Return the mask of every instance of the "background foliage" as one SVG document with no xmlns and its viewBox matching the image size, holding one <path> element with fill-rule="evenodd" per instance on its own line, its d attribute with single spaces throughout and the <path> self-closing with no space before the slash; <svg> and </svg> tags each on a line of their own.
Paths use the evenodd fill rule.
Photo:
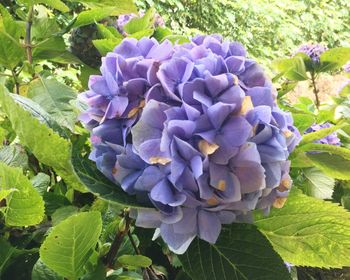
<svg viewBox="0 0 350 280">
<path fill-rule="evenodd" d="M 242 42 L 248 49 L 250 54 L 260 60 L 275 58 L 289 54 L 299 45 L 308 41 L 323 42 L 329 47 L 334 47 L 345 44 L 350 45 L 350 2 L 345 0 L 292 0 L 288 1 L 268 0 L 249 0 L 245 1 L 223 0 L 136 0 L 137 5 L 141 8 L 153 6 L 166 18 L 174 29 L 189 34 L 193 34 L 198 30 L 204 33 L 219 33 L 230 39 Z"/>
</svg>

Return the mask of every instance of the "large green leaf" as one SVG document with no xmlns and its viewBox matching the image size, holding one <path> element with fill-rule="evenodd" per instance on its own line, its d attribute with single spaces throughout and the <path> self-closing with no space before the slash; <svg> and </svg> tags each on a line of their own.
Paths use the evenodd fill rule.
<svg viewBox="0 0 350 280">
<path fill-rule="evenodd" d="M 286 267 L 281 258 L 273 249 L 271 245 L 261 233 L 253 225 L 241 224 L 233 224 L 223 228 L 221 235 L 215 244 L 210 244 L 199 239 L 194 240 L 187 251 L 184 255 L 179 255 L 180 260 L 187 274 L 194 280 L 220 280 L 224 279 L 237 280 L 256 280 L 263 279 L 276 280 L 291 279 Z"/>
<path fill-rule="evenodd" d="M 19 250 L 18 250 L 12 246 L 9 242 L 1 237 L 0 238 L 0 249 L 1 247 L 0 254 L 0 279 L 1 277 L 2 272 L 4 269 L 12 259 L 13 256 L 19 254 Z"/>
<path fill-rule="evenodd" d="M 314 165 L 320 169 L 327 175 L 333 178 L 344 180 L 350 180 L 350 160 L 343 157 L 335 154 L 323 153 L 319 153 L 315 154 L 306 154 L 307 157 L 312 161 Z"/>
<path fill-rule="evenodd" d="M 145 14 L 144 16 L 131 19 L 128 23 L 123 26 L 124 30 L 129 34 L 131 34 L 142 31 L 142 30 L 149 29 L 153 27 L 155 10 L 152 8 L 150 8 Z"/>
<path fill-rule="evenodd" d="M 296 126 L 301 133 L 303 132 L 312 125 L 315 121 L 315 116 L 311 115 L 313 114 L 301 113 L 293 113 L 294 126 Z"/>
<path fill-rule="evenodd" d="M 267 218 L 260 214 L 255 217 L 255 223 L 260 231 L 269 239 L 275 249 L 282 257 L 286 261 L 298 266 L 331 267 L 350 266 L 350 213 L 343 208 L 335 204 L 314 198 L 309 197 L 301 193 L 299 189 L 294 189 L 291 193 L 284 207 L 280 209 L 272 209 L 270 214 Z"/>
<path fill-rule="evenodd" d="M 77 115 L 74 108 L 70 103 L 72 100 L 76 99 L 76 93 L 69 87 L 61 83 L 54 79 L 48 79 L 44 77 L 40 76 L 31 82 L 29 86 L 28 93 L 28 97 L 30 98 L 38 104 L 48 113 L 61 125 L 66 127 L 73 131 L 76 120 Z"/>
<path fill-rule="evenodd" d="M 92 193 L 94 193 L 103 199 L 119 204 L 123 206 L 127 207 L 131 206 L 135 208 L 144 208 L 144 206 L 137 202 L 136 197 L 130 195 L 123 191 L 121 187 L 113 183 L 108 179 L 96 168 L 96 164 L 87 158 L 81 156 L 81 152 L 77 147 L 73 147 L 73 151 L 72 162 L 76 173 L 80 179 Z"/>
<path fill-rule="evenodd" d="M 32 6 L 36 4 L 44 4 L 49 6 L 62 12 L 68 12 L 69 10 L 69 9 L 62 1 L 58 0 L 18 0 L 18 3 L 24 4 L 28 6 Z"/>
<path fill-rule="evenodd" d="M 0 21 L 0 31 L 5 32 L 9 35 L 16 40 L 18 40 L 25 35 L 25 30 L 24 25 L 14 20 L 14 19 L 7 9 L 2 5 L 0 3 L 0 14 L 1 12 Z"/>
<path fill-rule="evenodd" d="M 28 147 L 38 159 L 41 162 L 49 166 L 52 166 L 61 177 L 74 188 L 81 191 L 85 191 L 85 189 L 76 175 L 71 164 L 71 143 L 62 138 L 51 129 L 41 123 L 14 101 L 13 97 L 9 94 L 5 92 L 5 88 L 0 86 L 0 102 L 3 110 L 11 122 L 13 128 L 24 146 Z"/>
<path fill-rule="evenodd" d="M 22 146 L 18 144 L 14 144 L 14 145 L 5 146 L 1 148 L 0 149 L 0 161 L 1 161 L 8 165 L 15 167 L 28 168 L 28 158 L 27 154 L 25 150 Z"/>
<path fill-rule="evenodd" d="M 83 3 L 92 8 L 95 7 L 99 7 L 104 8 L 113 6 L 118 8 L 119 15 L 120 14 L 137 13 L 137 9 L 133 1 L 134 0 L 119 0 L 116 4 L 115 0 L 68 0 L 71 2 L 78 2 Z"/>
<path fill-rule="evenodd" d="M 333 48 L 326 51 L 322 54 L 321 53 L 320 59 L 321 65 L 319 71 L 330 71 L 339 69 L 350 60 L 350 48 L 346 47 L 339 47 L 337 48 Z"/>
<path fill-rule="evenodd" d="M 72 216 L 55 226 L 45 240 L 40 249 L 40 258 L 48 267 L 60 275 L 72 280 L 76 279 L 84 273 L 83 267 L 86 264 L 96 245 L 102 228 L 102 220 L 99 212 L 86 212 Z"/>
<path fill-rule="evenodd" d="M 24 176 L 21 169 L 8 166 L 4 163 L 0 163 L 0 190 L 9 190 L 16 189 L 10 195 L 6 197 L 5 216 L 5 223 L 11 226 L 27 226 L 39 224 L 42 220 L 44 216 L 44 203 L 42 198 L 32 185 L 28 178 Z"/>
<path fill-rule="evenodd" d="M 1 23 L 0 26 L 0 64 L 9 69 L 12 69 L 16 67 L 18 63 L 25 60 L 25 53 L 24 49 L 17 40 L 3 30 L 1 28 Z M 1 22 L 1 18 L 0 16 L 0 20 Z"/>
<path fill-rule="evenodd" d="M 327 136 L 332 133 L 348 125 L 343 123 L 338 125 L 332 126 L 328 128 L 324 128 L 320 130 L 303 135 L 302 140 L 300 144 L 310 143 L 314 141 L 322 138 Z"/>
<path fill-rule="evenodd" d="M 69 138 L 69 135 L 66 130 L 59 125 L 54 118 L 53 118 L 42 108 L 36 103 L 30 99 L 27 98 L 20 95 L 14 94 L 10 95 L 16 103 L 20 105 L 21 108 L 25 109 L 25 111 L 29 112 L 31 116 L 38 120 L 39 120 L 39 122 L 44 124 L 48 127 L 55 131 L 57 133 L 62 137 L 67 138 Z"/>
<path fill-rule="evenodd" d="M 121 0 L 116 4 L 114 0 L 108 1 L 99 1 L 77 1 L 89 4 L 92 8 L 91 10 L 87 10 L 80 13 L 77 17 L 74 23 L 73 28 L 75 28 L 97 22 L 109 16 L 116 16 L 120 14 L 130 13 L 137 12 L 133 3 L 131 0 Z"/>
<path fill-rule="evenodd" d="M 298 147 L 298 151 L 309 152 L 320 152 L 329 153 L 333 155 L 337 155 L 349 160 L 350 160 L 350 150 L 346 148 L 338 146 L 325 144 L 315 143 L 307 143 L 309 144 L 305 144 Z"/>
<path fill-rule="evenodd" d="M 296 57 L 284 59 L 278 59 L 274 61 L 272 65 L 275 69 L 281 73 L 288 79 L 294 81 L 303 81 L 308 79 L 304 62 L 302 58 L 303 57 L 296 56 Z"/>
<path fill-rule="evenodd" d="M 107 39 L 101 39 L 93 40 L 93 44 L 102 56 L 105 56 L 108 52 L 112 52 L 116 46 L 120 43 L 122 39 L 118 38 L 111 38 Z"/>
<path fill-rule="evenodd" d="M 307 168 L 303 170 L 303 172 L 305 176 L 305 181 L 303 182 L 301 187 L 306 194 L 313 197 L 321 199 L 331 199 L 332 197 L 335 181 L 334 179 L 326 175 L 320 170 L 318 168 L 312 167 L 314 168 Z"/>
</svg>

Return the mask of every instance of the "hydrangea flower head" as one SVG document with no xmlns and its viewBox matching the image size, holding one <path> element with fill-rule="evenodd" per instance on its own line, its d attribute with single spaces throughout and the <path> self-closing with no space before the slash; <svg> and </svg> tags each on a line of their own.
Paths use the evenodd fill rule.
<svg viewBox="0 0 350 280">
<path fill-rule="evenodd" d="M 310 58 L 313 62 L 318 63 L 320 62 L 320 58 L 321 54 L 325 52 L 325 51 L 329 49 L 325 46 L 321 44 L 316 43 L 316 44 L 309 43 L 301 45 L 295 52 L 294 55 L 298 53 L 303 53 L 310 57 Z"/>
<path fill-rule="evenodd" d="M 343 70 L 347 73 L 350 73 L 350 61 L 343 66 Z"/>
<path fill-rule="evenodd" d="M 253 60 L 247 58 L 245 48 L 237 42 L 224 41 L 219 35 L 194 37 L 189 44 L 178 45 L 165 41 L 160 44 L 154 39 L 126 39 L 102 60 L 101 76 L 91 76 L 88 91 L 79 96 L 90 106 L 81 116 L 81 120 L 91 131 L 91 141 L 94 147 L 90 157 L 104 174 L 130 195 L 135 195 L 138 200 L 151 208 L 134 210 L 130 213 L 135 217 L 137 226 L 156 229 L 156 236 L 160 235 L 173 252 L 184 253 L 193 239 L 197 237 L 215 244 L 223 224 L 229 224 L 235 221 L 250 221 L 253 209 L 262 209 L 267 212 L 272 207 L 282 207 L 291 187 L 288 156 L 300 140 L 300 134 L 294 126 L 291 115 L 277 107 L 276 94 L 269 79 L 265 75 L 261 67 Z"/>
<path fill-rule="evenodd" d="M 333 132 L 323 138 L 314 141 L 314 143 L 323 144 L 325 144 L 339 146 L 341 145 L 341 142 L 339 138 L 338 137 L 336 132 Z M 322 129 L 329 128 L 333 126 L 331 123 L 327 122 L 326 122 L 322 124 L 314 124 L 308 128 L 305 132 L 305 134 L 318 131 Z"/>
</svg>

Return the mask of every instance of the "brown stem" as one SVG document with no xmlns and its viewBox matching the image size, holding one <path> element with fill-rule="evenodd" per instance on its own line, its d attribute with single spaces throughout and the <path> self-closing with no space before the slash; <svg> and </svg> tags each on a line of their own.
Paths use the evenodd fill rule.
<svg viewBox="0 0 350 280">
<path fill-rule="evenodd" d="M 135 240 L 134 240 L 130 231 L 128 231 L 128 236 L 131 243 L 133 247 L 133 248 L 137 255 L 140 255 L 141 253 L 135 242 Z"/>
<path fill-rule="evenodd" d="M 109 268 L 113 268 L 113 266 L 114 260 L 116 256 L 123 241 L 123 239 L 128 233 L 130 228 L 131 220 L 130 220 L 127 212 L 125 210 L 124 215 L 126 222 L 125 229 L 121 231 L 118 230 L 116 235 L 114 239 L 110 248 L 110 249 L 106 255 L 103 260 L 104 264 Z"/>
<path fill-rule="evenodd" d="M 30 64 L 32 64 L 33 60 L 32 55 L 31 34 L 31 27 L 32 27 L 34 11 L 33 6 L 29 8 L 29 10 L 26 25 L 26 31 L 25 44 L 27 56 L 27 58 Z"/>
<path fill-rule="evenodd" d="M 316 78 L 313 72 L 311 75 L 311 79 L 313 87 L 313 92 L 315 96 L 316 106 L 317 109 L 319 109 L 320 104 L 319 95 L 318 97 L 319 90 L 317 89 L 316 82 Z"/>
</svg>

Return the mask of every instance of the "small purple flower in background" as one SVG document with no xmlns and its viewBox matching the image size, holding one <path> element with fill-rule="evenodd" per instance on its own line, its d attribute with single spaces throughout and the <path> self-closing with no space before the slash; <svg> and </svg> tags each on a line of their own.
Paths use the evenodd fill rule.
<svg viewBox="0 0 350 280">
<path fill-rule="evenodd" d="M 80 99 L 88 104 L 89 108 L 82 114 L 81 120 L 91 132 L 91 141 L 94 147 L 89 158 L 95 161 L 99 170 L 124 190 L 152 208 L 132 210 L 131 216 L 135 218 L 137 227 L 156 228 L 156 236 L 160 235 L 173 252 L 184 253 L 194 238 L 198 237 L 211 243 L 215 243 L 223 225 L 237 221 L 251 221 L 253 209 L 261 209 L 268 214 L 270 207 L 282 207 L 287 198 L 292 183 L 289 173 L 290 163 L 287 158 L 301 138 L 290 114 L 279 109 L 275 100 L 276 93 L 262 69 L 254 60 L 247 58 L 245 48 L 237 42 L 224 41 L 220 35 L 194 37 L 190 43 L 175 46 L 166 40 L 160 44 L 154 39 L 126 39 L 102 60 L 101 76 L 91 76 L 88 91 L 80 95 Z"/>
<path fill-rule="evenodd" d="M 343 70 L 347 73 L 350 73 L 350 60 L 348 63 L 343 66 Z"/>
<path fill-rule="evenodd" d="M 139 14 L 139 15 L 133 13 L 129 14 L 125 14 L 119 15 L 117 19 L 116 24 L 117 29 L 120 34 L 124 34 L 124 25 L 125 25 L 132 19 L 137 17 L 141 17 L 145 14 L 140 11 Z"/>
<path fill-rule="evenodd" d="M 131 20 L 135 18 L 140 18 L 144 16 L 145 14 L 145 12 L 143 11 L 139 11 L 138 14 L 130 13 L 132 14 L 127 14 L 119 15 L 115 25 L 119 33 L 123 35 L 126 35 L 124 28 L 125 25 Z M 155 13 L 153 23 L 153 27 L 155 28 L 159 27 L 163 27 L 165 26 L 165 22 L 163 18 L 157 13 Z"/>
<path fill-rule="evenodd" d="M 325 137 L 321 139 L 313 141 L 315 142 L 313 143 L 324 144 L 339 146 L 341 145 L 341 142 L 339 138 L 338 137 L 336 132 L 332 132 L 334 133 L 331 133 Z M 326 122 L 322 124 L 314 124 L 306 130 L 304 134 L 307 134 L 313 132 L 319 131 L 319 130 L 332 127 L 333 125 L 328 122 Z"/>
<path fill-rule="evenodd" d="M 303 53 L 310 57 L 310 58 L 313 62 L 318 63 L 320 62 L 320 58 L 321 54 L 325 52 L 325 51 L 329 49 L 325 46 L 321 44 L 315 43 L 317 44 L 308 43 L 300 46 L 294 53 L 295 56 L 298 53 Z"/>
</svg>

